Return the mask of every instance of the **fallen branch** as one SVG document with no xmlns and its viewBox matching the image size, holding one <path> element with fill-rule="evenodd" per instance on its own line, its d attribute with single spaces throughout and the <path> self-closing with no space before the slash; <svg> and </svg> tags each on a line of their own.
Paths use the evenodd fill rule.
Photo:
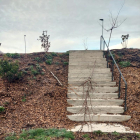
<svg viewBox="0 0 140 140">
<path fill-rule="evenodd" d="M 51 73 L 54 77 L 59 83 L 61 85 L 62 87 L 62 85 L 58 78 L 50 71 Z"/>
</svg>

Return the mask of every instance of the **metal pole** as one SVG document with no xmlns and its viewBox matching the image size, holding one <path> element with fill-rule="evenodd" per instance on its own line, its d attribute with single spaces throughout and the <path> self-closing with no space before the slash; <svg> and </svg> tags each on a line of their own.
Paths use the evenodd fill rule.
<svg viewBox="0 0 140 140">
<path fill-rule="evenodd" d="M 24 35 L 25 47 L 25 55 L 26 53 L 26 40 L 25 39 L 26 35 Z"/>
<path fill-rule="evenodd" d="M 119 93 L 118 98 L 120 98 L 120 94 L 121 86 L 121 74 L 119 74 Z"/>
<path fill-rule="evenodd" d="M 103 19 L 102 21 L 102 37 L 103 35 Z"/>
<path fill-rule="evenodd" d="M 113 80 L 113 75 L 114 67 L 114 63 L 112 59 L 112 82 Z"/>
</svg>

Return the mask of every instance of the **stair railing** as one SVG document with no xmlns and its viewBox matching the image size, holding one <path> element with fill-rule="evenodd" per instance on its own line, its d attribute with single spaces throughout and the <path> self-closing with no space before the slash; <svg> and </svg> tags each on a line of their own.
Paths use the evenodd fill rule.
<svg viewBox="0 0 140 140">
<path fill-rule="evenodd" d="M 118 66 L 110 50 L 109 49 L 107 44 L 104 38 L 103 37 L 102 35 L 100 38 L 100 49 L 101 51 L 103 46 L 103 59 L 105 55 L 105 51 L 104 50 L 106 45 L 107 49 L 107 69 L 108 67 L 108 52 L 109 52 L 113 60 L 112 63 L 112 82 L 113 80 L 113 75 L 114 67 L 114 63 L 115 63 L 118 70 L 120 74 L 119 75 L 119 91 L 118 98 L 120 98 L 120 93 L 121 87 L 120 89 L 121 85 L 121 78 L 122 76 L 124 83 L 125 81 L 125 105 L 124 112 L 127 111 L 126 101 L 127 95 L 127 84 Z"/>
</svg>

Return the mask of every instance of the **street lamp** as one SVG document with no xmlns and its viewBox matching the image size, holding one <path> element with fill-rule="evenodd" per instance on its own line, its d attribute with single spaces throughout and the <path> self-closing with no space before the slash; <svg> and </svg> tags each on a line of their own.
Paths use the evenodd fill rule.
<svg viewBox="0 0 140 140">
<path fill-rule="evenodd" d="M 102 22 L 102 37 L 103 35 L 103 23 L 104 19 L 100 19 Z"/>
<path fill-rule="evenodd" d="M 25 39 L 26 35 L 24 35 L 25 47 L 25 55 L 26 53 L 26 40 Z"/>
</svg>

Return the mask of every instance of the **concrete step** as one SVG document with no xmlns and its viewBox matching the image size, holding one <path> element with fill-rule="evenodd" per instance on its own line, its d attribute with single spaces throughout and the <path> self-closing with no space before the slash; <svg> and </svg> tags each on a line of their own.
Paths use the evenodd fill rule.
<svg viewBox="0 0 140 140">
<path fill-rule="evenodd" d="M 70 61 L 69 59 L 69 65 L 90 65 L 94 66 L 94 60 L 93 62 L 91 61 Z M 99 64 L 106 64 L 107 65 L 107 61 L 98 61 L 98 65 Z M 96 65 L 97 63 L 95 63 L 95 67 Z M 106 67 L 107 67 L 108 66 L 106 66 Z"/>
<path fill-rule="evenodd" d="M 85 121 L 89 121 L 92 120 L 90 121 L 101 122 L 120 122 L 127 121 L 132 117 L 128 115 L 120 115 L 116 114 L 118 115 L 114 115 L 110 114 L 112 115 L 108 114 L 99 114 L 97 115 L 91 114 L 89 118 L 89 115 L 79 114 L 75 114 L 73 115 L 67 115 L 68 118 L 73 121 L 84 121 L 84 115 L 85 117 Z"/>
<path fill-rule="evenodd" d="M 79 106 L 83 105 L 86 100 L 87 102 L 87 106 L 119 106 L 123 104 L 124 100 L 120 99 L 86 99 L 88 100 L 82 99 L 67 99 L 67 103 L 71 105 L 78 106 Z"/>
<path fill-rule="evenodd" d="M 79 78 L 75 77 L 73 78 L 69 78 L 68 81 L 71 85 L 73 81 L 74 83 L 75 81 L 78 82 L 82 83 L 88 80 L 88 78 Z M 94 78 L 91 78 L 91 81 L 97 82 L 98 81 L 104 81 L 107 82 L 105 81 L 111 82 L 111 77 L 104 77 L 100 78 L 102 77 L 99 78 L 95 77 L 97 78 L 92 77 Z"/>
<path fill-rule="evenodd" d="M 71 61 L 75 61 L 73 60 L 78 61 L 96 61 L 97 62 L 102 61 L 106 61 L 106 58 L 101 57 L 97 57 L 85 56 L 87 57 L 81 56 L 70 56 L 69 59 Z"/>
<path fill-rule="evenodd" d="M 96 114 L 100 113 L 98 114 L 104 113 L 102 114 L 111 113 L 123 113 L 124 111 L 124 107 L 116 106 L 97 106 L 91 107 L 93 106 L 88 106 L 88 110 L 86 110 L 88 114 L 89 112 L 91 114 L 98 113 Z M 78 113 L 83 114 L 85 111 L 85 107 L 79 106 L 74 106 L 72 107 L 67 107 L 67 111 L 73 113 L 75 113 L 80 114 Z"/>
<path fill-rule="evenodd" d="M 73 74 L 69 73 L 68 74 L 69 79 L 71 77 L 72 78 L 73 77 L 77 77 L 77 78 L 81 77 L 85 77 L 86 78 L 91 77 L 91 75 L 90 73 L 84 73 L 86 74 L 78 73 L 71 73 Z M 93 77 L 103 77 L 103 76 L 107 77 L 111 77 L 112 75 L 112 73 L 110 72 L 106 73 L 94 73 L 92 76 Z"/>
<path fill-rule="evenodd" d="M 83 52 L 95 53 L 100 52 L 104 52 L 101 50 L 69 50 L 69 53 L 80 52 L 82 53 Z"/>
<path fill-rule="evenodd" d="M 82 74 L 86 73 L 90 73 L 91 75 L 92 71 L 94 73 L 104 73 L 111 72 L 110 69 L 111 68 L 97 68 L 93 69 L 83 69 L 79 70 L 75 69 L 69 69 L 69 72 L 72 73 L 84 73 Z"/>
<path fill-rule="evenodd" d="M 116 82 L 112 82 L 102 81 L 97 81 L 99 82 L 95 82 L 98 84 L 92 83 L 93 88 L 94 87 L 103 87 L 105 86 L 109 87 L 117 85 L 116 84 Z M 69 83 L 70 86 L 80 86 L 84 83 L 82 82 L 73 81 L 73 84 L 71 84 Z"/>
<path fill-rule="evenodd" d="M 99 54 L 98 56 L 98 54 L 94 55 L 93 54 L 89 54 L 83 55 L 85 54 L 77 55 L 79 54 L 75 55 L 69 55 L 69 60 L 73 59 L 74 60 L 80 59 L 81 60 L 85 59 L 86 61 L 86 59 L 90 61 L 91 60 L 98 60 L 96 62 L 100 60 L 104 60 L 103 61 L 107 60 L 104 56 L 103 58 L 103 54 Z"/>
<path fill-rule="evenodd" d="M 95 99 L 107 99 L 114 98 L 115 99 L 116 98 L 117 100 L 118 96 L 118 93 L 89 93 L 90 98 Z M 68 98 L 75 99 L 82 99 L 86 97 L 86 93 L 83 94 L 82 92 L 75 92 L 77 93 L 72 92 L 70 93 L 68 93 L 67 96 Z"/>
<path fill-rule="evenodd" d="M 84 69 L 87 68 L 85 69 L 90 68 L 101 68 L 99 67 L 103 68 L 107 68 L 107 64 L 96 64 L 95 66 L 93 65 L 69 65 L 69 69 L 80 69 L 80 68 Z"/>
<path fill-rule="evenodd" d="M 118 91 L 118 87 L 110 87 L 104 86 L 106 87 L 94 87 L 94 88 L 92 93 L 101 92 L 99 93 L 104 92 L 108 93 L 106 92 L 110 93 Z M 68 93 L 73 92 L 73 91 L 76 92 L 83 92 L 83 86 L 77 87 L 79 86 L 71 86 L 73 87 L 68 87 Z M 84 89 L 85 92 L 87 90 L 87 86 L 85 86 Z"/>
</svg>

